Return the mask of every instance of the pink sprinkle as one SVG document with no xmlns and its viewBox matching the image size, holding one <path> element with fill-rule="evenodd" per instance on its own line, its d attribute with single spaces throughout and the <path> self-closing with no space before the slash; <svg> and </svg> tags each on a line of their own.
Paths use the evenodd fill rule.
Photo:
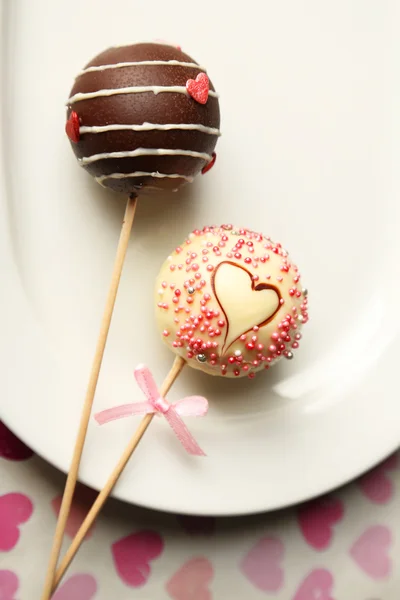
<svg viewBox="0 0 400 600">
<path fill-rule="evenodd" d="M 207 264 L 207 270 L 209 271 L 213 271 L 214 268 L 213 265 L 209 264 L 208 266 Z"/>
<path fill-rule="evenodd" d="M 171 264 L 173 265 L 170 265 L 170 270 L 173 271 L 175 270 L 175 265 Z"/>
<path fill-rule="evenodd" d="M 171 334 L 170 333 L 168 330 L 164 329 L 163 334 L 163 336 L 167 337 Z"/>
</svg>

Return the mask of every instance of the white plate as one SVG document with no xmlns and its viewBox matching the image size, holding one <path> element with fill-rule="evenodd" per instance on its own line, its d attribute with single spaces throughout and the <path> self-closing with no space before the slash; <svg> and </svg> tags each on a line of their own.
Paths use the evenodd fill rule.
<svg viewBox="0 0 400 600">
<path fill-rule="evenodd" d="M 182 193 L 162 200 L 142 200 L 139 206 L 95 404 L 97 410 L 140 397 L 131 372 L 138 362 L 147 362 L 160 383 L 174 359 L 156 333 L 152 306 L 153 282 L 161 262 L 190 229 L 209 223 L 234 222 L 279 237 L 297 259 L 310 294 L 310 319 L 297 358 L 252 381 L 215 379 L 187 369 L 173 388 L 171 400 L 195 393 L 208 396 L 211 407 L 208 417 L 189 424 L 209 457 L 190 460 L 162 420 L 153 423 L 115 491 L 117 498 L 159 509 L 202 514 L 238 514 L 273 509 L 317 495 L 354 477 L 390 453 L 400 442 L 399 362 L 400 238 L 398 70 L 394 57 L 400 55 L 398 31 L 399 3 L 338 0 L 332 3 L 315 0 L 282 2 L 249 0 L 239 13 L 225 2 L 205 0 L 191 8 L 185 0 L 143 2 L 94 0 L 84 1 L 16 0 L 4 3 L 5 50 L 2 57 L 4 96 L 3 159 L 0 231 L 1 286 L 0 395 L 2 418 L 22 439 L 61 470 L 68 468 L 124 207 L 124 200 L 100 188 L 77 166 L 64 133 L 65 103 L 73 76 L 90 57 L 111 44 L 166 37 L 178 42 L 208 68 L 221 97 L 223 135 L 218 145 L 218 163 L 212 171 Z M 100 489 L 138 422 L 133 417 L 101 428 L 91 422 L 80 479 Z"/>
</svg>

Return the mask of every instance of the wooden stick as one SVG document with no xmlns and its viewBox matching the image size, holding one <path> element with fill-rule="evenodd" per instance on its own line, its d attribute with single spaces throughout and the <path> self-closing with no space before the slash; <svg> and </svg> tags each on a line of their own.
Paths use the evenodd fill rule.
<svg viewBox="0 0 400 600">
<path fill-rule="evenodd" d="M 132 195 L 128 199 L 118 245 L 111 281 L 96 348 L 85 398 L 82 411 L 80 423 L 72 459 L 65 487 L 52 546 L 45 583 L 41 599 L 48 600 L 52 594 L 53 581 L 63 539 L 66 524 L 70 510 L 76 485 L 80 463 L 94 398 L 99 376 L 115 303 L 124 262 L 136 209 L 137 199 Z"/>
<path fill-rule="evenodd" d="M 151 413 L 144 416 L 133 436 L 103 488 L 101 490 L 69 547 L 56 573 L 52 591 L 53 593 L 56 589 L 73 559 L 80 547 L 87 533 L 93 524 L 121 475 L 131 456 L 137 447 L 153 418 L 155 413 Z M 182 370 L 186 362 L 182 357 L 177 356 L 167 376 L 160 389 L 160 396 L 165 397 Z"/>
</svg>

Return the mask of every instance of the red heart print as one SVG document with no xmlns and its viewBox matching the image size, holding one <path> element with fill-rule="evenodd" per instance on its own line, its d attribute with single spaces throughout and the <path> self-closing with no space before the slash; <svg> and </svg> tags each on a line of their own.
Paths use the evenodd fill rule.
<svg viewBox="0 0 400 600">
<path fill-rule="evenodd" d="M 208 76 L 204 73 L 199 73 L 196 78 L 196 80 L 190 79 L 186 82 L 186 87 L 187 91 L 192 98 L 196 101 L 201 104 L 206 104 L 208 99 L 209 91 L 209 80 Z"/>
<path fill-rule="evenodd" d="M 118 573 L 123 582 L 132 588 L 140 587 L 146 583 L 151 572 L 150 562 L 158 557 L 162 552 L 164 545 L 162 538 L 158 533 L 151 531 L 141 531 L 127 536 L 119 540 L 112 545 L 112 553 L 115 566 Z"/>
<path fill-rule="evenodd" d="M 0 551 L 8 551 L 13 549 L 16 545 L 20 536 L 19 525 L 28 521 L 32 514 L 33 510 L 33 506 L 31 500 L 25 495 L 18 493 L 10 493 L 0 497 Z"/>
<path fill-rule="evenodd" d="M 71 141 L 75 143 L 79 142 L 80 136 L 80 123 L 78 115 L 75 111 L 72 111 L 69 118 L 66 123 L 65 130 L 67 135 Z"/>
<path fill-rule="evenodd" d="M 28 459 L 33 455 L 33 451 L 29 448 L 18 438 L 0 421 L 0 457 L 4 458 L 8 460 L 20 461 Z"/>
<path fill-rule="evenodd" d="M 193 535 L 212 535 L 215 530 L 216 520 L 212 517 L 197 517 L 189 515 L 178 515 L 177 519 L 180 523 L 182 527 L 188 534 Z"/>
<path fill-rule="evenodd" d="M 93 576 L 86 574 L 77 574 L 69 578 L 55 593 L 52 597 L 52 600 L 92 600 L 97 592 L 97 582 Z"/>
<path fill-rule="evenodd" d="M 217 154 L 214 152 L 212 154 L 212 157 L 209 163 L 204 166 L 201 171 L 202 174 L 204 174 L 208 172 L 214 165 L 216 161 Z"/>
<path fill-rule="evenodd" d="M 388 555 L 388 550 L 392 542 L 392 535 L 389 529 L 384 526 L 378 525 L 369 528 L 359 537 L 350 549 L 350 554 L 355 561 L 362 570 L 373 579 L 382 579 L 386 577 L 391 573 L 392 567 L 391 561 Z"/>
<path fill-rule="evenodd" d="M 307 576 L 298 589 L 293 599 L 294 600 L 335 600 L 331 595 L 333 584 L 333 578 L 330 572 L 325 569 L 315 569 Z"/>
<path fill-rule="evenodd" d="M 17 576 L 14 572 L 7 570 L 0 570 L 0 600 L 15 600 L 15 595 L 18 590 L 19 586 L 19 581 Z"/>
<path fill-rule="evenodd" d="M 358 481 L 358 485 L 366 497 L 373 502 L 377 504 L 384 504 L 390 501 L 394 494 L 394 485 L 385 472 L 395 469 L 399 463 L 399 458 L 397 454 L 394 454 L 387 459 L 374 469 L 360 478 Z"/>
<path fill-rule="evenodd" d="M 212 596 L 209 585 L 214 575 L 214 570 L 212 565 L 209 560 L 203 557 L 198 557 L 190 560 L 183 565 L 171 578 L 166 585 L 166 589 L 170 597 L 174 600 L 212 600 Z"/>
<path fill-rule="evenodd" d="M 343 503 L 338 499 L 328 497 L 319 499 L 308 503 L 300 507 L 298 511 L 298 522 L 303 535 L 309 545 L 318 550 L 323 550 L 329 547 L 333 537 L 332 526 L 338 522 L 343 518 L 344 512 Z"/>
<path fill-rule="evenodd" d="M 284 575 L 283 570 L 280 565 L 284 555 L 284 546 L 280 539 L 264 537 L 258 541 L 254 547 L 249 551 L 240 564 L 240 569 L 247 579 L 257 588 L 266 592 L 275 592 L 281 589 L 284 579 Z"/>
</svg>

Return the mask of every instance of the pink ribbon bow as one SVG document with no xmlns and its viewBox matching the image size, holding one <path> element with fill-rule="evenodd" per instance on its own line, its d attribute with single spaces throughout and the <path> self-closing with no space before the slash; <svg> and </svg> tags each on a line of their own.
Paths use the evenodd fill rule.
<svg viewBox="0 0 400 600">
<path fill-rule="evenodd" d="M 147 398 L 146 402 L 133 403 L 122 405 L 108 409 L 94 415 L 97 422 L 101 425 L 117 419 L 132 415 L 154 413 L 163 414 L 186 451 L 190 454 L 198 456 L 205 456 L 204 452 L 197 443 L 180 416 L 204 416 L 208 410 L 208 402 L 206 398 L 199 396 L 190 396 L 183 399 L 174 404 L 170 404 L 166 399 L 161 397 L 150 370 L 144 365 L 139 365 L 134 372 L 137 383 Z"/>
</svg>

